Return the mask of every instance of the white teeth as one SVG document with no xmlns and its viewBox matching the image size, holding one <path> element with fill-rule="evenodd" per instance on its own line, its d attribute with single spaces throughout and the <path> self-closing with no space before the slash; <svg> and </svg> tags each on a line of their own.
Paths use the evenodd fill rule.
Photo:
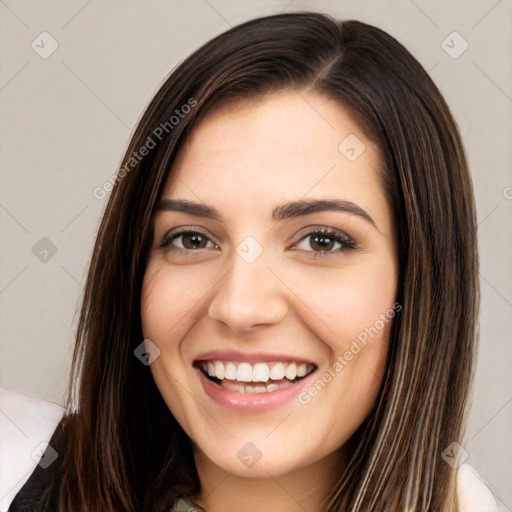
<svg viewBox="0 0 512 512">
<path fill-rule="evenodd" d="M 235 364 L 231 362 L 228 362 L 225 366 L 225 374 L 224 378 L 227 379 L 232 380 L 236 380 L 237 373 L 237 369 Z"/>
<path fill-rule="evenodd" d="M 225 372 L 224 365 L 222 361 L 215 361 L 214 364 L 214 374 L 217 378 L 222 380 L 225 376 Z"/>
<path fill-rule="evenodd" d="M 283 363 L 275 363 L 270 371 L 270 378 L 273 380 L 280 380 L 284 378 L 285 374 L 285 367 Z"/>
<path fill-rule="evenodd" d="M 289 363 L 286 369 L 285 375 L 288 380 L 293 380 L 296 378 L 297 374 L 297 368 L 295 363 Z"/>
<path fill-rule="evenodd" d="M 269 366 L 265 363 L 256 363 L 252 368 L 252 382 L 268 382 L 270 374 Z"/>
<path fill-rule="evenodd" d="M 253 379 L 252 370 L 252 366 L 248 363 L 244 362 L 239 364 L 236 373 L 236 380 L 237 380 L 241 382 L 251 382 Z"/>
<path fill-rule="evenodd" d="M 279 385 L 275 384 L 269 384 L 268 386 L 267 384 L 266 391 L 268 392 L 272 392 L 277 390 L 278 388 L 279 390 Z"/>
<path fill-rule="evenodd" d="M 289 363 L 277 362 L 268 363 L 264 362 L 260 362 L 252 364 L 247 362 L 241 362 L 212 360 L 201 363 L 201 367 L 206 374 L 219 380 L 237 381 L 237 383 L 268 383 L 271 381 L 281 381 L 286 378 L 289 381 L 304 377 L 313 370 L 313 366 L 305 363 L 299 363 L 293 362 Z M 264 392 L 260 390 L 265 386 L 244 386 L 250 390 L 244 392 Z M 259 391 L 251 391 L 251 388 L 257 389 Z"/>
</svg>

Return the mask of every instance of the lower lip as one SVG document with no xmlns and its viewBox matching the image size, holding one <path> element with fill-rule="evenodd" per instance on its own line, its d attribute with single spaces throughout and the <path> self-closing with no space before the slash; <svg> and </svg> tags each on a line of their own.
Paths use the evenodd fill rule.
<svg viewBox="0 0 512 512">
<path fill-rule="evenodd" d="M 301 390 L 308 385 L 315 371 L 312 372 L 293 385 L 268 393 L 244 393 L 228 390 L 210 380 L 196 367 L 203 388 L 207 396 L 220 405 L 233 410 L 239 411 L 264 411 L 281 406 L 289 402 L 300 393 Z"/>
</svg>

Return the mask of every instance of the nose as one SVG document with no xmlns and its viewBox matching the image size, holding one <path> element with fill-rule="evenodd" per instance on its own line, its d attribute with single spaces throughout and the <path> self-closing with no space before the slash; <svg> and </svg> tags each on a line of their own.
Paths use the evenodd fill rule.
<svg viewBox="0 0 512 512">
<path fill-rule="evenodd" d="M 254 330 L 257 326 L 277 324 L 285 318 L 288 310 L 288 303 L 286 297 L 286 287 L 266 265 L 262 257 L 252 263 L 247 263 L 235 254 L 233 266 L 229 272 L 222 278 L 213 291 L 214 295 L 209 305 L 208 312 L 209 317 L 228 326 L 234 332 L 244 332 Z"/>
</svg>

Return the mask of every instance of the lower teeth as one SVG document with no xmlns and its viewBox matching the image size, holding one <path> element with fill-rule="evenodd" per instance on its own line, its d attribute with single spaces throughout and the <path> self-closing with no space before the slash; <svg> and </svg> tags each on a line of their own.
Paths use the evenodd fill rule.
<svg viewBox="0 0 512 512">
<path fill-rule="evenodd" d="M 218 384 L 226 389 L 232 391 L 243 393 L 270 393 L 280 389 L 282 389 L 290 386 L 294 384 L 290 381 L 286 381 L 279 384 L 273 383 L 265 385 L 261 384 L 254 386 L 252 386 L 228 380 L 223 380 Z"/>
</svg>

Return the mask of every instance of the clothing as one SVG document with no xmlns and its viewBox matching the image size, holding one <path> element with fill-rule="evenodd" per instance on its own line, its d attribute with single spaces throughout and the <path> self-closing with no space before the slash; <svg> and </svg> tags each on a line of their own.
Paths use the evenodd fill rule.
<svg viewBox="0 0 512 512">
<path fill-rule="evenodd" d="M 188 498 L 183 497 L 179 498 L 172 508 L 168 512 L 205 512 L 204 509 Z"/>
<path fill-rule="evenodd" d="M 37 463 L 41 451 L 46 445 L 41 443 L 51 441 L 49 445 L 56 444 L 52 436 L 65 411 L 60 405 L 32 396 L 0 389 L 0 433 L 0 512 L 32 512 L 40 510 L 39 503 L 44 490 L 51 481 L 53 464 L 46 468 Z M 459 467 L 457 475 L 458 495 L 461 512 L 497 512 L 497 504 L 491 492 L 474 469 L 466 463 Z M 182 497 L 167 512 L 203 512 L 198 505 Z M 55 510 L 57 496 L 47 496 L 48 510 Z M 55 456 L 47 448 L 47 456 Z M 58 456 L 54 463 L 58 464 Z M 39 451 L 33 449 L 39 446 Z"/>
</svg>

